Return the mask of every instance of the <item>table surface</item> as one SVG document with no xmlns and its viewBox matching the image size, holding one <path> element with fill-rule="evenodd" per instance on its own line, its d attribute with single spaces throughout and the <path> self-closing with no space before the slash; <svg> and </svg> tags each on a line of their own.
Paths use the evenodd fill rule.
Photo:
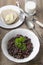
<svg viewBox="0 0 43 65">
<path fill-rule="evenodd" d="M 20 64 L 15 63 L 8 60 L 3 54 L 1 48 L 1 42 L 6 33 L 10 31 L 10 30 L 5 29 L 1 28 L 0 29 L 0 65 L 43 65 L 43 28 L 42 28 L 38 25 L 35 23 L 35 29 L 31 30 L 33 31 L 34 31 L 34 32 L 38 37 L 40 41 L 40 50 L 37 56 L 31 61 L 26 63 Z M 0 0 L 0 7 L 4 6 L 5 5 L 11 4 L 15 5 L 16 0 L 11 1 L 13 0 Z M 43 11 L 41 10 L 40 9 L 35 17 L 37 18 L 38 22 L 39 21 L 43 23 Z M 29 29 L 25 23 L 25 20 L 24 23 L 19 27 L 17 28 L 24 28 Z M 23 1 L 20 0 L 18 1 L 21 1 L 20 4 L 21 8 L 23 8 L 24 10 L 24 0 Z M 41 4 L 40 3 L 40 5 L 41 5 Z"/>
</svg>

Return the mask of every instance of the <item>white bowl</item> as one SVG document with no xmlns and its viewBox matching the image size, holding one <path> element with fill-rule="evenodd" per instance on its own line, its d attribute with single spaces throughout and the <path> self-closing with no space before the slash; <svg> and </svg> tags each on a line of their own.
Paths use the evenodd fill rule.
<svg viewBox="0 0 43 65">
<path fill-rule="evenodd" d="M 35 58 L 39 51 L 40 45 L 38 37 L 31 31 L 26 29 L 18 28 L 20 29 L 17 29 L 13 30 L 6 34 L 2 41 L 2 43 L 1 47 L 4 54 L 9 60 L 19 63 L 22 63 L 27 62 Z M 12 39 L 11 38 L 16 36 L 18 34 L 22 34 L 20 35 L 26 36 L 30 38 L 33 45 L 33 50 L 30 55 L 26 58 L 22 59 L 18 59 L 13 57 L 9 54 L 7 50 L 7 46 L 8 40 Z"/>
</svg>

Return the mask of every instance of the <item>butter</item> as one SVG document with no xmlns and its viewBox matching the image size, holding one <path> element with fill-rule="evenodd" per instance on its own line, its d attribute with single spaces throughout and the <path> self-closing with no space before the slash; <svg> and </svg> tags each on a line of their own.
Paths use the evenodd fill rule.
<svg viewBox="0 0 43 65">
<path fill-rule="evenodd" d="M 9 9 L 10 10 L 4 10 L 1 14 L 6 24 L 10 24 L 9 25 L 13 23 L 17 22 L 17 21 L 19 17 L 17 12 Z"/>
<path fill-rule="evenodd" d="M 13 14 L 9 14 L 5 17 L 5 21 L 12 21 L 13 19 Z"/>
</svg>

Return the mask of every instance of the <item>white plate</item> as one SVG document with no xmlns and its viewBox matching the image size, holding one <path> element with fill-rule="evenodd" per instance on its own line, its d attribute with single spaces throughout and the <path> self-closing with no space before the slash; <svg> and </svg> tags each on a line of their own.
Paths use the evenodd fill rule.
<svg viewBox="0 0 43 65">
<path fill-rule="evenodd" d="M 2 41 L 1 47 L 4 54 L 9 60 L 19 63 L 22 63 L 27 62 L 35 58 L 39 51 L 40 47 L 39 39 L 38 38 L 32 31 L 26 29 L 22 29 L 21 28 L 13 30 L 6 34 Z M 22 34 L 20 35 L 26 36 L 30 38 L 33 45 L 33 50 L 31 54 L 26 58 L 22 59 L 17 59 L 9 55 L 7 50 L 7 46 L 8 40 L 12 39 L 11 38 L 16 36 L 18 34 Z"/>
<path fill-rule="evenodd" d="M 19 26 L 23 23 L 25 17 L 24 13 L 20 15 L 20 8 L 16 6 L 12 5 L 6 5 L 8 6 L 4 6 L 0 8 L 0 15 L 1 13 L 1 12 L 7 9 L 11 9 L 15 11 L 17 11 L 17 12 L 19 15 L 19 19 L 16 23 L 9 25 L 6 24 L 2 18 L 0 18 L 0 27 L 7 28 L 8 29 L 15 28 Z M 22 8 L 21 11 L 23 12 Z"/>
</svg>

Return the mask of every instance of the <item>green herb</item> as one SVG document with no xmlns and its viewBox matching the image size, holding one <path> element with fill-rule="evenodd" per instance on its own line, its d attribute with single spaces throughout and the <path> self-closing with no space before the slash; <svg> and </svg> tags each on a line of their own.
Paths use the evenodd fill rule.
<svg viewBox="0 0 43 65">
<path fill-rule="evenodd" d="M 22 52 L 23 51 L 27 49 L 26 44 L 24 42 L 21 47 Z"/>
<path fill-rule="evenodd" d="M 21 36 L 20 38 L 16 38 L 14 41 L 15 45 L 20 49 L 24 51 L 25 50 L 27 49 L 25 42 L 24 44 L 25 38 L 26 37 Z"/>
</svg>

